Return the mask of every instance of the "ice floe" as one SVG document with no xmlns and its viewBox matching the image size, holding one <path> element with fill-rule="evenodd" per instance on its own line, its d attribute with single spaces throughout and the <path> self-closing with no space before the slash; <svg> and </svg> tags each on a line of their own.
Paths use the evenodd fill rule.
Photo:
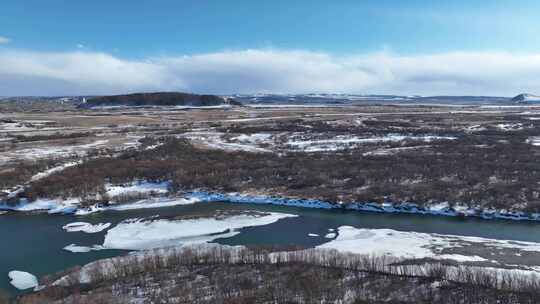
<svg viewBox="0 0 540 304">
<path fill-rule="evenodd" d="M 74 209 L 74 214 L 79 216 L 83 216 L 91 214 L 110 210 L 117 211 L 133 210 L 138 209 L 142 209 L 159 208 L 193 204 L 201 201 L 196 197 L 174 197 L 170 198 L 164 197 L 160 197 L 156 198 L 152 198 L 140 200 L 132 203 L 116 204 L 111 204 L 107 206 L 104 206 L 100 204 L 97 204 L 82 208 Z"/>
<path fill-rule="evenodd" d="M 111 210 L 120 211 L 138 209 L 158 208 L 192 204 L 196 203 L 200 200 L 196 198 L 153 198 L 149 199 L 142 200 L 132 203 L 113 205 L 104 208 L 104 210 Z"/>
<path fill-rule="evenodd" d="M 319 248 L 331 248 L 346 252 L 361 254 L 388 255 L 396 257 L 415 258 L 432 257 L 432 251 L 426 248 L 430 243 L 430 239 L 419 236 L 413 233 L 405 232 L 401 232 L 389 229 L 361 229 L 349 226 L 342 226 L 338 228 L 339 234 L 336 239 L 327 243 L 320 245 Z"/>
<path fill-rule="evenodd" d="M 86 253 L 92 251 L 96 251 L 105 249 L 106 248 L 100 245 L 86 246 L 80 246 L 75 244 L 71 244 L 69 245 L 64 247 L 63 249 L 74 253 Z"/>
<path fill-rule="evenodd" d="M 27 272 L 15 270 L 8 272 L 8 277 L 11 279 L 10 284 L 14 286 L 16 288 L 20 290 L 25 290 L 30 288 L 34 288 L 38 287 L 38 282 L 37 277 Z"/>
<path fill-rule="evenodd" d="M 110 249 L 122 249 L 137 250 L 189 244 L 194 244 L 210 242 L 218 238 L 229 237 L 233 236 L 239 233 L 239 229 L 247 227 L 267 225 L 275 222 L 281 219 L 291 217 L 296 217 L 296 215 L 280 213 L 251 213 L 217 218 L 212 217 L 180 220 L 167 220 L 163 219 L 153 220 L 131 220 L 123 221 L 108 231 L 105 237 L 103 246 Z"/>
<path fill-rule="evenodd" d="M 95 204 L 88 207 L 82 208 L 75 208 L 72 213 L 78 216 L 83 216 L 99 212 L 105 211 L 107 209 L 100 204 Z"/>
<path fill-rule="evenodd" d="M 97 233 L 102 231 L 110 227 L 112 223 L 106 223 L 92 224 L 85 222 L 75 222 L 64 225 L 62 228 L 69 232 L 78 232 L 93 233 Z"/>
<path fill-rule="evenodd" d="M 490 252 L 498 251 L 504 249 L 510 249 L 525 252 L 540 252 L 540 243 L 490 239 L 478 237 L 461 236 L 398 231 L 390 229 L 373 229 L 357 228 L 349 226 L 342 226 L 338 228 L 339 234 L 335 239 L 319 246 L 319 248 L 330 248 L 345 252 L 360 254 L 386 255 L 398 258 L 411 259 L 419 259 L 428 258 L 440 260 L 453 260 L 461 262 L 494 262 L 491 260 L 480 256 L 463 254 L 461 251 L 456 252 L 455 248 L 461 248 L 465 246 L 480 246 L 488 248 Z M 446 249 L 454 249 L 451 254 L 443 252 Z"/>
</svg>

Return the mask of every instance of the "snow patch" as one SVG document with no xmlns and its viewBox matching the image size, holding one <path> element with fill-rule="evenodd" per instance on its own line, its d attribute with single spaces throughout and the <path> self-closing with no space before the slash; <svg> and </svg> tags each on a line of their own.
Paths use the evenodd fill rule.
<svg viewBox="0 0 540 304">
<path fill-rule="evenodd" d="M 537 137 L 530 137 L 527 139 L 527 143 L 528 143 L 534 146 L 540 146 L 540 137 L 536 136 Z"/>
<path fill-rule="evenodd" d="M 66 214 L 74 212 L 77 208 L 80 203 L 80 199 L 76 198 L 66 199 L 68 200 L 58 199 L 49 199 L 39 198 L 32 202 L 27 202 L 26 199 L 21 199 L 21 203 L 15 206 L 3 205 L 0 206 L 0 209 L 8 210 L 25 212 L 42 211 L 46 211 L 51 214 L 62 213 Z"/>
<path fill-rule="evenodd" d="M 464 130 L 465 132 L 470 133 L 482 131 L 484 131 L 487 129 L 481 125 L 473 125 L 466 127 Z"/>
<path fill-rule="evenodd" d="M 192 141 L 198 142 L 210 148 L 215 149 L 230 151 L 262 152 L 271 152 L 270 150 L 258 147 L 257 145 L 251 142 L 240 143 L 230 142 L 225 141 L 223 137 L 225 133 L 219 132 L 201 131 L 203 132 L 190 132 L 183 134 L 180 136 L 188 139 Z M 242 139 L 249 139 L 246 137 Z"/>
<path fill-rule="evenodd" d="M 71 162 L 54 167 L 42 172 L 38 173 L 31 177 L 31 181 L 36 181 L 46 177 L 54 173 L 60 172 L 61 171 L 67 168 L 75 166 L 82 163 L 83 162 L 80 161 L 76 162 Z"/>
<path fill-rule="evenodd" d="M 306 152 L 312 152 L 335 151 L 341 150 L 349 148 L 354 148 L 360 145 L 365 144 L 385 142 L 397 142 L 407 140 L 413 140 L 417 141 L 430 142 L 438 140 L 455 140 L 457 137 L 445 136 L 437 136 L 433 135 L 419 136 L 391 134 L 385 136 L 365 137 L 359 137 L 347 135 L 339 135 L 333 138 L 316 140 L 307 140 L 295 139 L 289 140 L 286 144 L 291 150 L 298 150 Z"/>
<path fill-rule="evenodd" d="M 256 144 L 265 143 L 269 141 L 272 137 L 272 134 L 266 133 L 255 133 L 247 135 L 245 134 L 240 135 L 231 139 L 244 143 L 251 143 Z"/>
<path fill-rule="evenodd" d="M 107 193 L 109 197 L 112 197 L 124 194 L 133 193 L 159 193 L 161 194 L 168 193 L 168 189 L 171 183 L 167 181 L 157 183 L 145 181 L 136 181 L 131 183 L 123 185 L 116 185 L 106 184 L 105 187 Z"/>
<path fill-rule="evenodd" d="M 496 127 L 501 130 L 506 131 L 513 131 L 522 130 L 523 128 L 523 124 L 519 123 L 508 123 L 504 124 L 497 124 Z"/>
<path fill-rule="evenodd" d="M 430 148 L 432 146 L 428 145 L 422 145 L 420 146 L 403 147 L 391 148 L 382 148 L 371 151 L 366 152 L 361 155 L 366 156 L 378 156 L 393 155 L 401 152 L 408 151 L 412 151 L 420 149 Z"/>
</svg>

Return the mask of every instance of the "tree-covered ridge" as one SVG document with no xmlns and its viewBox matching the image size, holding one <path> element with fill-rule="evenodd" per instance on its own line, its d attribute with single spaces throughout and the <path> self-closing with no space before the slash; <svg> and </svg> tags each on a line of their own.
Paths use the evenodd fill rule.
<svg viewBox="0 0 540 304">
<path fill-rule="evenodd" d="M 229 99 L 214 95 L 202 95 L 178 92 L 158 92 L 154 93 L 138 93 L 122 95 L 104 96 L 91 98 L 81 105 L 83 107 L 114 106 L 214 106 L 232 103 Z"/>
</svg>

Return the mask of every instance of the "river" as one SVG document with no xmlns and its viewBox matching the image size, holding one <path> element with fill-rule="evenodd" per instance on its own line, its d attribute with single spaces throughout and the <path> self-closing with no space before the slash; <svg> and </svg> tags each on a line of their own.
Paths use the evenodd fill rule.
<svg viewBox="0 0 540 304">
<path fill-rule="evenodd" d="M 83 221 L 92 223 L 109 222 L 114 225 L 125 219 L 147 217 L 158 214 L 162 216 L 183 215 L 194 215 L 208 212 L 212 210 L 250 210 L 280 212 L 299 215 L 299 217 L 284 218 L 270 225 L 244 228 L 237 236 L 217 240 L 218 243 L 233 245 L 288 245 L 315 246 L 329 241 L 323 237 L 329 230 L 345 225 L 350 225 L 359 228 L 388 228 L 403 231 L 408 231 L 482 237 L 496 239 L 540 242 L 540 223 L 536 222 L 492 220 L 404 214 L 386 214 L 339 210 L 310 209 L 306 208 L 265 205 L 237 204 L 214 202 L 153 209 L 145 209 L 121 211 L 109 211 L 82 217 L 40 214 L 11 214 L 0 216 L 0 229 L 3 235 L 0 253 L 0 288 L 16 295 L 17 290 L 10 285 L 7 273 L 12 270 L 20 270 L 32 273 L 39 277 L 99 259 L 127 253 L 120 250 L 104 250 L 85 253 L 73 253 L 61 249 L 69 244 L 86 245 L 103 244 L 106 231 L 93 234 L 78 232 L 67 232 L 62 229 L 63 225 L 76 221 Z M 318 234 L 322 237 L 310 237 L 310 233 Z"/>
</svg>

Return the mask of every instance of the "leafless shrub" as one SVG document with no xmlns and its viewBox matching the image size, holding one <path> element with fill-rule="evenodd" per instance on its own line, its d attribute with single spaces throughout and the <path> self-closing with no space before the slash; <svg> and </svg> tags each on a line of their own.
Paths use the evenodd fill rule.
<svg viewBox="0 0 540 304">
<path fill-rule="evenodd" d="M 432 143 L 434 153 L 400 153 L 395 155 L 363 156 L 353 150 L 340 153 L 293 153 L 278 155 L 270 153 L 228 152 L 217 150 L 203 150 L 195 148 L 187 140 L 172 138 L 162 138 L 158 140 L 164 144 L 152 150 L 128 151 L 117 157 L 105 157 L 87 160 L 83 165 L 70 168 L 33 183 L 26 193 L 28 197 L 55 197 L 82 196 L 102 191 L 106 180 L 113 183 L 124 183 L 139 179 L 154 181 L 172 180 L 173 191 L 201 189 L 226 192 L 253 189 L 271 190 L 284 196 L 311 198 L 329 201 L 362 202 L 414 202 L 420 204 L 436 201 L 501 208 L 518 205 L 529 211 L 537 210 L 535 203 L 539 200 L 538 190 L 533 187 L 540 178 L 540 165 L 536 160 L 533 146 L 525 143 L 525 135 L 514 134 L 509 145 L 487 138 L 462 134 L 457 140 Z M 490 146 L 479 151 L 473 147 L 479 144 Z M 127 201 L 131 197 L 119 198 Z"/>
</svg>

